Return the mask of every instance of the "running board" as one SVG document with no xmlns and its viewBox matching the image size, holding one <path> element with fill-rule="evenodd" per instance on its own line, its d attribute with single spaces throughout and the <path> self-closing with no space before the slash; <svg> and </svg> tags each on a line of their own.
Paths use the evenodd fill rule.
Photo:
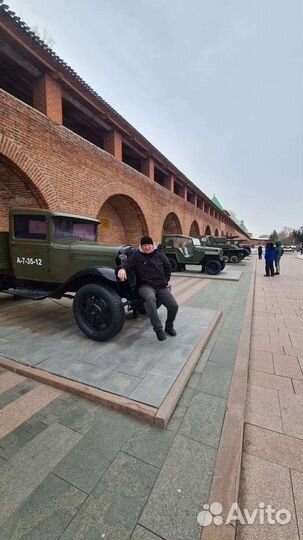
<svg viewBox="0 0 303 540">
<path fill-rule="evenodd" d="M 34 300 L 41 300 L 45 299 L 49 297 L 49 291 L 43 291 L 39 290 L 27 289 L 23 288 L 21 289 L 15 288 L 17 289 L 11 289 L 0 291 L 14 296 L 31 299 Z"/>
</svg>

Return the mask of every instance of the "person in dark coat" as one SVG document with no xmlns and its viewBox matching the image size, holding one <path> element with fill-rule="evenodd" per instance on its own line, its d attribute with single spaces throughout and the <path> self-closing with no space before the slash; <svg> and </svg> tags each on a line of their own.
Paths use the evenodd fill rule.
<svg viewBox="0 0 303 540">
<path fill-rule="evenodd" d="M 262 255 L 263 251 L 262 245 L 261 244 L 258 248 L 258 257 L 260 261 L 262 259 Z"/>
<path fill-rule="evenodd" d="M 275 275 L 274 266 L 274 262 L 276 259 L 276 250 L 273 244 L 274 243 L 268 243 L 266 244 L 265 255 L 265 270 L 266 272 L 265 277 L 273 276 Z"/>
<path fill-rule="evenodd" d="M 276 243 L 276 260 L 275 258 L 276 275 L 279 275 L 280 273 L 280 261 L 282 254 L 283 256 L 283 251 L 282 242 L 279 240 L 277 240 Z"/>
<path fill-rule="evenodd" d="M 159 341 L 165 340 L 166 336 L 165 332 L 171 336 L 176 336 L 176 331 L 174 328 L 174 322 L 178 309 L 178 305 L 168 286 L 171 274 L 171 266 L 165 254 L 157 249 L 151 237 L 145 236 L 141 239 L 139 250 L 128 258 L 123 267 L 118 272 L 118 278 L 122 281 L 126 280 L 128 271 L 134 271 L 136 275 L 138 288 L 138 293 L 144 300 L 144 305 L 147 313 Z M 164 332 L 162 324 L 157 311 L 157 299 L 167 308 L 167 318 Z"/>
</svg>

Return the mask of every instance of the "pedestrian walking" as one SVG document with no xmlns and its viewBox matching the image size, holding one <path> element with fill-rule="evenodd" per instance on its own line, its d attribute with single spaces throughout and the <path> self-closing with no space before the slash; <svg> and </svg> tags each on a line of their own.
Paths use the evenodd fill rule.
<svg viewBox="0 0 303 540">
<path fill-rule="evenodd" d="M 118 278 L 122 281 L 126 280 L 128 271 L 134 271 L 137 279 L 138 293 L 144 300 L 144 305 L 154 330 L 159 341 L 165 340 L 166 336 L 165 332 L 171 336 L 176 336 L 176 331 L 174 328 L 174 322 L 178 309 L 178 305 L 170 290 L 169 283 L 171 272 L 171 266 L 165 254 L 157 249 L 151 237 L 145 235 L 140 242 L 139 250 L 128 258 L 123 267 L 118 272 Z M 157 300 L 161 302 L 167 309 L 167 318 L 164 332 L 162 324 L 157 311 Z"/>
<path fill-rule="evenodd" d="M 277 240 L 276 243 L 276 253 L 275 266 L 275 270 L 276 268 L 275 274 L 278 275 L 280 274 L 280 261 L 282 254 L 283 256 L 283 251 L 282 242 L 279 240 Z"/>
<path fill-rule="evenodd" d="M 261 244 L 258 248 L 258 257 L 260 261 L 262 258 L 263 248 Z"/>
<path fill-rule="evenodd" d="M 274 262 L 276 258 L 276 250 L 273 243 L 268 243 L 266 244 L 265 255 L 265 270 L 266 272 L 265 277 L 269 277 L 269 276 L 273 277 L 275 275 L 274 266 Z"/>
</svg>

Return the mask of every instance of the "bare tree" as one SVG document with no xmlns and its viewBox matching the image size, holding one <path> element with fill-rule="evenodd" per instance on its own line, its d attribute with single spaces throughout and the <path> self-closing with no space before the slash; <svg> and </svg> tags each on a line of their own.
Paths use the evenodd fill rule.
<svg viewBox="0 0 303 540">
<path fill-rule="evenodd" d="M 283 245 L 292 245 L 294 242 L 293 234 L 293 230 L 289 227 L 287 227 L 285 226 L 278 234 L 279 238 L 281 241 Z"/>
<path fill-rule="evenodd" d="M 273 242 L 275 242 L 279 237 L 279 236 L 276 230 L 274 228 L 274 231 L 270 234 L 269 239 Z"/>
<path fill-rule="evenodd" d="M 303 252 L 303 227 L 302 225 L 299 229 L 295 230 L 293 230 L 293 237 L 296 243 L 300 245 L 301 253 Z"/>
</svg>

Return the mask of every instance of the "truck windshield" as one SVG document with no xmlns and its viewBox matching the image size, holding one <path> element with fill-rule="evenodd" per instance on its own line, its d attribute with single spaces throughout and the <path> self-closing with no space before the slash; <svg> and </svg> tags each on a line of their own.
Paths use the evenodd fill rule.
<svg viewBox="0 0 303 540">
<path fill-rule="evenodd" d="M 196 246 L 201 246 L 201 242 L 199 238 L 195 237 L 193 237 L 192 240 L 193 240 L 193 244 Z"/>
<path fill-rule="evenodd" d="M 80 240 L 85 240 L 96 241 L 97 233 L 97 223 L 89 222 L 77 218 L 61 217 L 53 217 L 53 238 L 57 240 L 70 238 Z"/>
<path fill-rule="evenodd" d="M 47 218 L 43 215 L 33 215 L 29 214 L 19 215 L 18 214 L 14 216 L 14 234 L 15 238 L 21 239 L 40 240 L 47 240 Z"/>
<path fill-rule="evenodd" d="M 193 239 L 190 237 L 178 236 L 174 236 L 172 235 L 165 238 L 164 243 L 165 248 L 179 249 L 181 253 L 185 256 L 189 256 L 193 255 Z"/>
</svg>

